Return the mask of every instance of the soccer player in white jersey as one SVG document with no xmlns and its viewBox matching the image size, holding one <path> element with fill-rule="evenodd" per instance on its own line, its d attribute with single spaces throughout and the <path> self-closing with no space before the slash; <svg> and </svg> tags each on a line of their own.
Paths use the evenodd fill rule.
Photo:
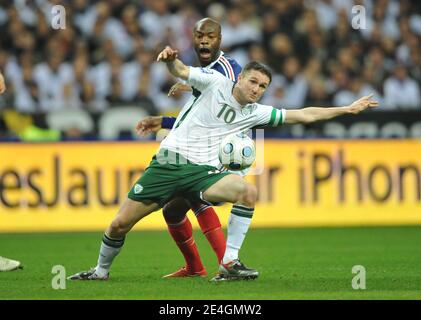
<svg viewBox="0 0 421 320">
<path fill-rule="evenodd" d="M 248 183 L 239 175 L 218 171 L 218 146 L 223 137 L 231 132 L 243 131 L 258 125 L 270 125 L 275 126 L 285 123 L 309 123 L 320 120 L 326 120 L 343 114 L 356 114 L 370 107 L 374 107 L 379 104 L 366 95 L 348 106 L 327 108 L 313 107 L 293 110 L 277 109 L 257 103 L 271 82 L 271 73 L 265 66 L 257 62 L 251 62 L 245 66 L 236 83 L 208 69 L 188 67 L 177 58 L 177 51 L 167 46 L 158 56 L 158 61 L 164 61 L 171 73 L 201 91 L 201 95 L 186 104 L 178 117 L 174 128 L 162 142 L 157 153 L 144 173 L 131 189 L 126 200 L 104 234 L 100 249 L 97 267 L 90 270 L 78 273 L 70 277 L 71 280 L 108 280 L 111 264 L 123 246 L 126 235 L 137 222 L 166 203 L 172 198 L 181 196 L 210 203 L 229 202 L 234 204 L 233 209 L 239 213 L 238 217 L 245 219 L 238 223 L 238 228 L 247 230 L 250 223 L 257 196 L 256 187 Z M 219 269 L 219 279 L 240 279 L 255 278 L 255 272 L 247 268 L 237 259 L 227 262 L 221 262 Z"/>
<path fill-rule="evenodd" d="M 170 234 L 184 257 L 185 261 L 185 265 L 179 269 L 163 277 L 182 277 L 207 276 L 206 269 L 203 264 L 196 244 L 193 235 L 193 230 L 192 225 L 186 213 L 191 209 L 194 213 L 197 219 L 199 226 L 209 243 L 216 256 L 218 265 L 221 261 L 224 255 L 226 247 L 226 242 L 219 218 L 212 206 L 198 201 L 190 201 L 181 198 L 177 198 L 164 206 L 162 211 Z M 231 80 L 236 81 L 239 73 L 241 72 L 241 66 L 233 59 L 220 50 L 221 38 L 221 25 L 216 21 L 209 18 L 205 18 L 198 21 L 195 25 L 193 31 L 193 44 L 200 66 L 209 69 L 215 70 Z M 143 128 L 147 129 L 146 121 L 150 125 L 156 123 L 157 127 L 162 128 L 172 129 L 177 118 L 169 117 L 149 117 L 140 122 L 139 129 L 145 124 Z M 170 89 L 169 96 L 180 90 L 191 91 L 194 96 L 200 95 L 200 91 L 178 82 Z"/>
</svg>

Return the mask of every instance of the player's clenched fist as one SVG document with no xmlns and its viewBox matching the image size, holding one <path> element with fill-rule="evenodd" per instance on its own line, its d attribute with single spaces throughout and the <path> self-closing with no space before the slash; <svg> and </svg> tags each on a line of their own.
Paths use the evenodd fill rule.
<svg viewBox="0 0 421 320">
<path fill-rule="evenodd" d="M 5 90 L 6 88 L 4 78 L 2 74 L 0 72 L 0 94 L 2 94 Z"/>
<path fill-rule="evenodd" d="M 178 56 L 178 51 L 171 48 L 172 47 L 166 46 L 166 48 L 158 54 L 157 61 L 170 62 L 175 60 Z"/>
</svg>

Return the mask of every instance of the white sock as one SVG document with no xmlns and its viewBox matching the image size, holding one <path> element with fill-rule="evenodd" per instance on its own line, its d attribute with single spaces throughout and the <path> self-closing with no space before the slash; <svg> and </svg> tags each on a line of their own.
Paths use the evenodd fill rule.
<svg viewBox="0 0 421 320">
<path fill-rule="evenodd" d="M 227 263 L 233 260 L 238 259 L 238 253 L 241 248 L 252 219 L 254 208 L 250 208 L 245 206 L 239 205 L 234 205 L 231 211 L 231 216 L 230 214 L 227 233 L 227 241 L 226 250 L 223 259 L 222 263 Z"/>
<path fill-rule="evenodd" d="M 121 239 L 113 239 L 104 234 L 100 248 L 100 251 L 98 259 L 98 263 L 95 269 L 96 269 L 95 273 L 99 276 L 104 276 L 108 274 L 112 263 L 114 259 L 120 252 L 124 243 L 125 238 Z"/>
</svg>

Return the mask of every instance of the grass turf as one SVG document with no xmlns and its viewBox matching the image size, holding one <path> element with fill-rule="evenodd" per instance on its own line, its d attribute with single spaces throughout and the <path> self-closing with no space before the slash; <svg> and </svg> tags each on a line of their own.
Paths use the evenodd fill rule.
<svg viewBox="0 0 421 320">
<path fill-rule="evenodd" d="M 102 233 L 0 234 L 0 255 L 22 261 L 25 269 L 11 272 L 0 272 L 0 299 L 224 299 L 262 299 L 267 300 L 290 299 L 421 299 L 421 227 L 361 227 L 352 228 L 253 229 L 249 232 L 241 253 L 241 258 L 246 264 L 259 270 L 261 274 L 258 280 L 217 283 L 208 282 L 217 270 L 216 258 L 202 234 L 196 230 L 195 236 L 209 275 L 205 278 L 165 279 L 160 278 L 183 265 L 183 259 L 166 231 L 129 232 L 124 249 L 117 258 L 112 269 L 110 281 L 66 282 L 66 290 L 52 290 L 53 265 L 64 265 L 67 275 L 95 266 Z M 353 290 L 351 284 L 354 275 L 351 270 L 354 265 L 363 265 L 366 269 L 366 290 Z"/>
</svg>

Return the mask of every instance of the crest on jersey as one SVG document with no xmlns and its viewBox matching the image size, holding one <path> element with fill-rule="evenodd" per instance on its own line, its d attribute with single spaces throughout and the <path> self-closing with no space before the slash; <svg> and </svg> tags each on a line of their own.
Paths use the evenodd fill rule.
<svg viewBox="0 0 421 320">
<path fill-rule="evenodd" d="M 141 184 L 136 184 L 134 187 L 134 193 L 137 194 L 141 193 L 143 190 L 143 186 L 139 185 Z"/>
<path fill-rule="evenodd" d="M 248 105 L 244 107 L 241 110 L 241 114 L 245 116 L 250 115 L 252 111 L 252 106 L 250 105 Z"/>
</svg>

